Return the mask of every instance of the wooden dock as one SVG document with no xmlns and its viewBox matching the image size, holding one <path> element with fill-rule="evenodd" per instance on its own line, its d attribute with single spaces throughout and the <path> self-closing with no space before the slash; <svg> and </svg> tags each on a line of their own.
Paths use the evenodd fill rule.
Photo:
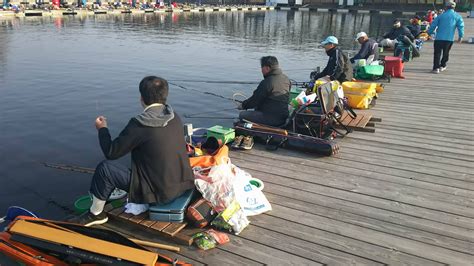
<svg viewBox="0 0 474 266">
<path fill-rule="evenodd" d="M 341 153 L 334 157 L 320 157 L 284 150 L 269 152 L 257 145 L 252 151 L 231 152 L 231 161 L 263 181 L 265 185 L 264 192 L 274 208 L 269 213 L 250 218 L 251 224 L 238 236 L 232 236 L 229 243 L 204 252 L 192 247 L 181 246 L 181 253 L 159 252 L 200 265 L 255 265 L 259 264 L 280 265 L 348 265 L 353 264 L 474 265 L 474 79 L 473 44 L 454 44 L 447 71 L 437 75 L 430 73 L 433 53 L 431 41 L 422 47 L 422 57 L 406 64 L 405 79 L 393 79 L 385 88 L 371 112 L 382 119 L 374 133 L 354 132 L 340 142 Z M 167 242 L 160 238 L 138 230 L 128 231 L 125 227 L 111 222 L 109 226 L 138 238 Z M 474 19 L 466 19 L 466 37 L 474 36 Z"/>
</svg>

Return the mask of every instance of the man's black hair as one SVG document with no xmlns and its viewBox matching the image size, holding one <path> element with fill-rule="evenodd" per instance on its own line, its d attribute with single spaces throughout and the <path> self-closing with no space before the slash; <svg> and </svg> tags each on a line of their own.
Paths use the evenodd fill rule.
<svg viewBox="0 0 474 266">
<path fill-rule="evenodd" d="M 164 79 L 160 77 L 152 76 L 148 76 L 143 78 L 139 85 L 139 89 L 141 96 L 143 100 L 146 105 L 150 105 L 156 103 L 165 104 L 167 99 L 169 90 L 168 86 L 168 82 Z"/>
<path fill-rule="evenodd" d="M 272 56 L 264 56 L 266 57 L 261 57 L 260 61 L 261 65 L 261 67 L 267 66 L 271 68 L 277 68 L 279 64 L 279 63 L 276 57 Z"/>
</svg>

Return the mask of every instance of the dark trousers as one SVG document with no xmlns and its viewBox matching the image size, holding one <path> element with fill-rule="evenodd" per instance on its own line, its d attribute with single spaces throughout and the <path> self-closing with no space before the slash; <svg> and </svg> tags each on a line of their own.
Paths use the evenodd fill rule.
<svg viewBox="0 0 474 266">
<path fill-rule="evenodd" d="M 446 63 L 448 62 L 449 58 L 449 52 L 453 44 L 453 41 L 438 40 L 434 40 L 434 53 L 433 70 L 442 67 L 446 67 Z"/>
<path fill-rule="evenodd" d="M 259 124 L 273 126 L 280 126 L 285 123 L 286 119 L 278 118 L 264 113 L 259 111 L 241 111 L 239 115 L 239 119 L 241 120 L 245 120 Z"/>
<path fill-rule="evenodd" d="M 120 189 L 128 192 L 129 190 L 131 179 L 131 170 L 126 167 L 122 165 L 108 160 L 104 160 L 97 166 L 93 176 L 91 184 L 90 191 L 94 196 L 101 200 L 107 200 L 116 187 Z"/>
</svg>

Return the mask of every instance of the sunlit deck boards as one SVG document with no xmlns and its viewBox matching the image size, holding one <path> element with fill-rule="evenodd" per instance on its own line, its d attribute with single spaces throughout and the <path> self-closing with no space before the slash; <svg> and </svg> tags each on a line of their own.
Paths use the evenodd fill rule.
<svg viewBox="0 0 474 266">
<path fill-rule="evenodd" d="M 341 153 L 333 157 L 317 157 L 287 150 L 268 152 L 259 146 L 248 152 L 231 152 L 231 161 L 265 182 L 264 192 L 273 206 L 273 211 L 256 217 L 250 217 L 251 225 L 238 236 L 232 236 L 232 242 L 206 252 L 182 246 L 181 254 L 165 253 L 198 264 L 222 265 L 227 264 L 249 265 L 260 264 L 278 265 L 289 264 L 304 265 L 335 264 L 344 265 L 353 264 L 472 265 L 474 258 L 474 84 L 473 44 L 454 45 L 447 71 L 437 75 L 429 73 L 432 62 L 432 42 L 424 44 L 421 57 L 406 65 L 405 80 L 394 79 L 388 84 L 371 112 L 382 119 L 374 133 L 354 132 L 340 142 Z M 472 36 L 474 20 L 466 19 L 466 36 Z M 154 237 L 144 234 L 140 236 L 149 239 Z M 139 237 L 141 233 L 133 231 L 134 236 Z"/>
</svg>

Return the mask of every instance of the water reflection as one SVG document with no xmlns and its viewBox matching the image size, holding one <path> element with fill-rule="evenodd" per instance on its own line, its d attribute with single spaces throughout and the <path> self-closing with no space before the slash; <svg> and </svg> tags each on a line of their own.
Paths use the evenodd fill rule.
<svg viewBox="0 0 474 266">
<path fill-rule="evenodd" d="M 138 82 L 143 76 L 153 74 L 170 79 L 259 81 L 261 77 L 258 59 L 265 55 L 276 55 L 289 78 L 302 81 L 306 80 L 311 69 L 326 62 L 327 56 L 316 45 L 328 34 L 339 36 L 344 49 L 355 48 L 354 35 L 362 29 L 374 37 L 390 26 L 392 17 L 380 15 L 274 11 L 242 12 L 191 13 L 48 17 L 0 18 L 0 173 L 0 189 L 8 186 L 9 191 L 0 191 L 0 211 L 13 204 L 23 205 L 51 217 L 59 211 L 57 206 L 71 206 L 74 199 L 88 190 L 89 177 L 81 174 L 68 173 L 44 168 L 39 162 L 45 161 L 60 162 L 94 167 L 102 158 L 93 124 L 94 118 L 100 114 L 107 115 L 113 136 L 117 135 L 129 118 L 140 111 L 138 100 Z M 232 108 L 233 102 L 171 85 L 170 102 L 180 115 Z M 181 82 L 181 86 L 231 97 L 237 91 L 249 95 L 254 87 L 253 85 Z M 229 125 L 230 120 L 206 119 L 184 119 L 198 126 Z M 237 111 L 219 112 L 218 116 L 236 117 Z"/>
</svg>

